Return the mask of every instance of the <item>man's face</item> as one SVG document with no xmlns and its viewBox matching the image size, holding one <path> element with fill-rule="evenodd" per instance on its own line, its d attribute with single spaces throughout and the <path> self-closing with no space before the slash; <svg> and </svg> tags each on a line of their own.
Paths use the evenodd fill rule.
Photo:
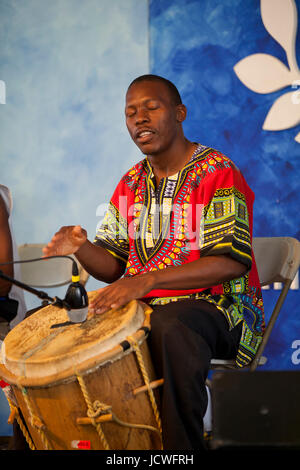
<svg viewBox="0 0 300 470">
<path fill-rule="evenodd" d="M 150 81 L 143 81 L 132 85 L 127 92 L 125 112 L 126 118 L 126 124 L 131 137 L 142 152 L 149 155 L 157 155 L 168 150 L 174 141 L 178 133 L 182 119 L 182 112 L 183 105 L 176 106 L 173 102 L 169 91 L 166 85 L 162 82 Z"/>
</svg>

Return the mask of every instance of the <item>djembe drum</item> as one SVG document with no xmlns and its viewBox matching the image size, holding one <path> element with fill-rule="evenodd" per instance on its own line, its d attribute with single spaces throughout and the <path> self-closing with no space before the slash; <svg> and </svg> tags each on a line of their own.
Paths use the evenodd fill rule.
<svg viewBox="0 0 300 470">
<path fill-rule="evenodd" d="M 2 364 L 0 368 L 0 376 L 11 385 L 19 408 L 23 415 L 31 442 L 30 447 L 38 449 L 69 450 L 76 448 L 97 449 L 139 450 L 161 449 L 161 428 L 157 398 L 150 385 L 154 377 L 154 370 L 146 340 L 150 325 L 151 308 L 140 302 L 133 301 L 118 310 L 111 310 L 101 315 L 89 315 L 84 323 L 70 323 L 65 310 L 50 305 L 43 308 L 18 324 L 6 337 L 2 347 Z M 90 300 L 96 292 L 91 292 L 89 296 Z"/>
</svg>

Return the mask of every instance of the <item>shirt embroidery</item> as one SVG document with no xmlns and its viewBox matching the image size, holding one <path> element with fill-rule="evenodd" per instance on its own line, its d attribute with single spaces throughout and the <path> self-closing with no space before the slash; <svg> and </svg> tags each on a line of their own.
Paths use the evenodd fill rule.
<svg viewBox="0 0 300 470">
<path fill-rule="evenodd" d="M 236 361 L 239 366 L 247 365 L 252 359 L 261 341 L 264 328 L 264 315 L 262 298 L 258 276 L 251 246 L 252 234 L 252 208 L 254 196 L 239 170 L 230 159 L 214 149 L 199 144 L 188 164 L 175 175 L 162 179 L 157 188 L 151 166 L 147 158 L 137 164 L 124 175 L 112 196 L 106 216 L 95 238 L 95 244 L 102 246 L 126 265 L 124 276 L 133 276 L 144 272 L 181 265 L 205 256 L 226 254 L 246 265 L 248 269 L 247 274 L 240 278 L 207 288 L 184 290 L 158 290 L 150 292 L 143 300 L 151 304 L 160 304 L 189 298 L 204 299 L 216 305 L 226 317 L 230 328 L 243 321 L 243 330 L 239 350 Z"/>
</svg>

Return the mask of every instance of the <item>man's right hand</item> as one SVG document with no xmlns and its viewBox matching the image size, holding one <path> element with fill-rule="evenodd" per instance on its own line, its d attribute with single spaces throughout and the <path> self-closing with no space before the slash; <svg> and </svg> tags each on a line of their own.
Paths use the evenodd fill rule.
<svg viewBox="0 0 300 470">
<path fill-rule="evenodd" d="M 65 226 L 60 229 L 52 238 L 50 242 L 43 249 L 44 256 L 67 255 L 73 254 L 77 252 L 80 247 L 87 241 L 87 232 L 81 226 L 77 225 L 78 226 Z"/>
</svg>

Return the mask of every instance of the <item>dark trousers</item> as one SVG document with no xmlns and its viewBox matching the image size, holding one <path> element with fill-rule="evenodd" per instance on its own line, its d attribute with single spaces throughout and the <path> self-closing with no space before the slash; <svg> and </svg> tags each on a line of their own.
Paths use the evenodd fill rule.
<svg viewBox="0 0 300 470">
<path fill-rule="evenodd" d="M 203 441 L 203 418 L 205 414 L 208 402 L 207 392 L 205 384 L 212 358 L 232 359 L 236 356 L 241 333 L 241 324 L 230 331 L 225 316 L 213 305 L 201 300 L 183 300 L 185 301 L 172 302 L 163 306 L 152 306 L 153 310 L 151 324 L 151 332 L 149 336 L 149 347 L 158 378 L 164 378 L 164 383 L 161 389 L 161 414 L 163 434 L 163 445 L 165 450 L 198 450 L 205 449 Z"/>
</svg>

